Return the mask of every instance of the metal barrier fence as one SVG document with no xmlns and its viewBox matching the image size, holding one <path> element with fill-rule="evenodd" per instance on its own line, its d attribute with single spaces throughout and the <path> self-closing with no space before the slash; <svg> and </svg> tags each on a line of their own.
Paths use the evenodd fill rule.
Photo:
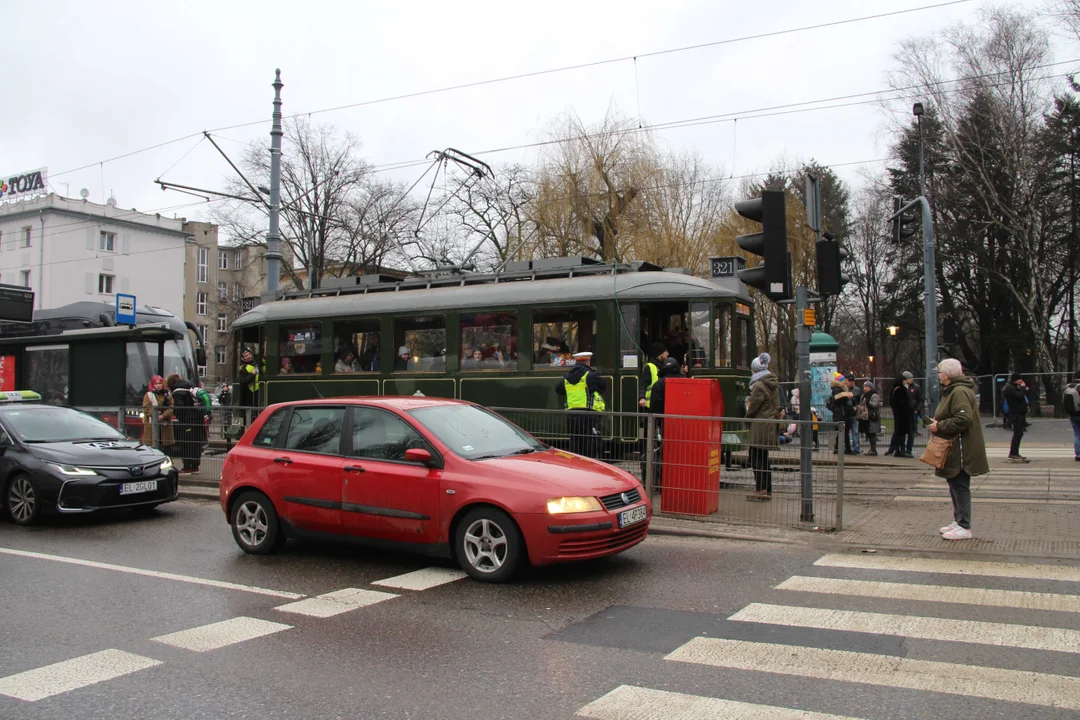
<svg viewBox="0 0 1080 720">
<path fill-rule="evenodd" d="M 631 413 L 569 413 L 557 410 L 491 408 L 541 440 L 556 447 L 603 460 L 638 477 L 649 492 L 657 514 L 762 526 L 838 529 L 842 527 L 843 455 L 834 452 L 840 427 L 837 423 L 647 415 Z M 173 458 L 184 484 L 217 488 L 226 454 L 262 408 L 214 406 L 207 415 L 199 408 L 123 407 L 80 407 L 134 439 L 163 450 Z M 809 433 L 807 452 L 810 471 L 805 477 L 800 471 L 802 433 Z M 751 443 L 751 435 L 760 444 L 762 436 L 768 438 L 761 448 Z"/>
<path fill-rule="evenodd" d="M 648 415 L 629 413 L 569 413 L 565 411 L 504 408 L 490 408 L 547 444 L 605 461 L 638 477 L 651 495 L 656 514 L 762 526 L 841 529 L 843 504 L 843 454 L 837 455 L 833 449 L 840 426 L 835 423 Z M 802 434 L 809 433 L 807 476 L 801 474 Z"/>
</svg>

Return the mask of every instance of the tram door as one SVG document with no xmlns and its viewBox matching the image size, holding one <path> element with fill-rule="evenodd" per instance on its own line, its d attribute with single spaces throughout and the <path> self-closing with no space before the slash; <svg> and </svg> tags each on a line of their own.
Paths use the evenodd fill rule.
<svg viewBox="0 0 1080 720">
<path fill-rule="evenodd" d="M 709 339 L 709 307 L 707 303 L 682 302 L 641 303 L 640 308 L 640 351 L 647 356 L 651 343 L 662 342 L 668 350 L 670 356 L 678 359 L 689 369 L 706 366 L 708 362 L 707 354 Z"/>
</svg>

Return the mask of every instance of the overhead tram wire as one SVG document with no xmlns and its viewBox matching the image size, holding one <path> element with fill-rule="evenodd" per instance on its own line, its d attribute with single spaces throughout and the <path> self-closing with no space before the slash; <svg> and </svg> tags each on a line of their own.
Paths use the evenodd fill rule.
<svg viewBox="0 0 1080 720">
<path fill-rule="evenodd" d="M 616 135 L 625 135 L 658 130 L 675 129 L 742 120 L 755 119 L 815 111 L 876 104 L 885 101 L 893 101 L 921 97 L 921 93 L 911 94 L 927 85 L 910 85 L 899 88 L 889 88 L 784 104 L 749 110 L 743 110 L 664 122 L 602 133 L 579 135 L 568 138 L 558 138 L 476 151 L 472 155 L 487 155 L 561 144 L 579 140 Z M 426 165 L 430 161 L 417 159 L 373 165 L 374 172 L 384 172 Z M 940 81 L 931 85 L 936 86 L 973 81 L 1008 74 L 1007 70 Z M 1030 69 L 1036 70 L 1080 62 L 1080 57 L 1069 60 L 1043 64 Z M 822 104 L 842 100 L 852 100 L 858 98 L 870 98 L 866 100 L 828 105 Z M 1068 77 L 1070 73 L 1044 76 L 1040 80 Z M 942 90 L 945 94 L 963 91 L 962 87 Z M 986 87 L 999 87 L 1009 84 L 1005 82 L 992 84 Z M 889 93 L 907 93 L 890 96 Z"/>
<path fill-rule="evenodd" d="M 647 58 L 799 33 L 919 12 L 972 2 L 974 0 L 950 0 L 923 6 L 833 21 L 769 32 L 623 56 L 472 82 L 364 101 L 288 115 L 285 119 L 290 119 L 379 104 L 513 81 L 631 61 L 635 58 Z M 200 131 L 74 168 L 51 174 L 51 177 L 57 177 L 112 162 L 200 136 L 205 131 Z M 258 120 L 218 127 L 205 132 L 216 132 L 265 124 L 271 120 Z"/>
</svg>

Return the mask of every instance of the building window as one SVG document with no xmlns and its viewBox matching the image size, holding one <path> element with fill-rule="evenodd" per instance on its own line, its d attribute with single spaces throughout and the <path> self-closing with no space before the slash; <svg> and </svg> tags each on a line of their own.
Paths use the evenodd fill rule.
<svg viewBox="0 0 1080 720">
<path fill-rule="evenodd" d="M 209 264 L 209 248 L 203 247 L 199 247 L 197 251 L 197 282 L 201 283 L 205 283 L 209 281 L 208 262 Z"/>
<path fill-rule="evenodd" d="M 208 370 L 206 366 L 198 366 L 197 371 L 200 378 L 205 378 L 207 375 L 207 370 Z"/>
<path fill-rule="evenodd" d="M 111 294 L 115 291 L 113 289 L 115 276 L 106 274 L 99 274 L 98 279 L 98 290 L 99 294 Z"/>
<path fill-rule="evenodd" d="M 208 325 L 204 324 L 197 325 L 198 330 L 198 334 L 201 344 L 205 346 L 207 342 L 208 332 Z"/>
<path fill-rule="evenodd" d="M 99 249 L 104 251 L 111 252 L 115 252 L 115 243 L 116 235 L 112 232 L 101 231 L 99 235 Z"/>
<path fill-rule="evenodd" d="M 242 250 L 235 251 L 234 260 L 234 270 L 240 270 L 243 268 L 244 258 L 244 254 Z"/>
<path fill-rule="evenodd" d="M 219 251 L 218 265 L 219 269 L 224 270 L 228 270 L 228 255 L 226 251 Z"/>
<path fill-rule="evenodd" d="M 24 226 L 22 229 L 23 233 L 21 246 L 24 248 L 27 248 L 31 247 L 32 226 Z"/>
<path fill-rule="evenodd" d="M 196 314 L 202 316 L 207 315 L 208 293 L 204 292 L 198 292 L 196 295 Z"/>
<path fill-rule="evenodd" d="M 217 331 L 222 333 L 227 332 L 228 320 L 228 315 L 220 312 L 217 316 Z"/>
<path fill-rule="evenodd" d="M 227 282 L 219 282 L 217 287 L 218 289 L 218 301 L 228 301 Z"/>
<path fill-rule="evenodd" d="M 215 348 L 215 360 L 216 364 L 221 365 L 225 365 L 227 361 L 226 354 L 226 347 L 222 345 L 216 345 Z"/>
<path fill-rule="evenodd" d="M 242 300 L 242 289 L 240 283 L 234 283 L 232 287 L 233 287 L 233 300 L 238 301 Z"/>
<path fill-rule="evenodd" d="M 29 288 L 30 286 L 30 277 L 31 275 L 30 270 L 22 270 L 20 273 L 20 285 Z"/>
</svg>

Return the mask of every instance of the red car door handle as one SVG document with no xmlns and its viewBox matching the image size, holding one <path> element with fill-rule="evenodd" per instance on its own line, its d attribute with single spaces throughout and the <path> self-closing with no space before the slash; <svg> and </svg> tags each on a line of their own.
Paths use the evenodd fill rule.
<svg viewBox="0 0 1080 720">
<path fill-rule="evenodd" d="M 279 457 L 274 459 L 274 463 L 285 464 L 290 464 L 294 461 L 287 457 Z"/>
<path fill-rule="evenodd" d="M 358 466 L 354 466 L 350 465 L 343 468 L 345 472 L 365 472 L 365 468 Z"/>
</svg>

